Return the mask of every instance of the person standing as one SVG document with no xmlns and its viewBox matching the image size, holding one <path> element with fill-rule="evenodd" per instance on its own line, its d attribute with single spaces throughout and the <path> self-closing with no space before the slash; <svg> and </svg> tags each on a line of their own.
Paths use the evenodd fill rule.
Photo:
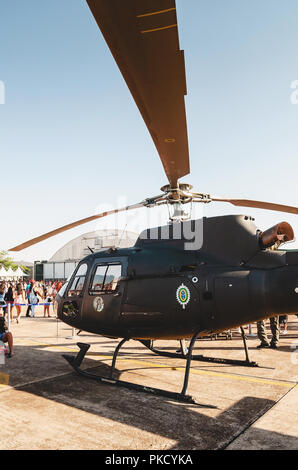
<svg viewBox="0 0 298 470">
<path fill-rule="evenodd" d="M 17 312 L 17 320 L 16 318 L 17 323 L 19 323 L 21 315 L 22 308 L 21 304 L 24 304 L 25 302 L 24 293 L 21 282 L 20 284 L 19 282 L 16 287 L 14 301 Z"/>
<path fill-rule="evenodd" d="M 270 343 L 269 342 L 267 335 L 265 323 L 264 319 L 258 322 L 257 323 L 257 330 L 258 338 L 259 338 L 261 342 L 259 346 L 257 346 L 257 349 L 268 348 L 277 349 L 277 344 L 279 340 L 279 317 L 277 316 L 275 317 L 271 317 L 270 320 L 270 327 L 272 335 Z"/>
<path fill-rule="evenodd" d="M 52 303 L 53 299 L 53 290 L 51 286 L 51 284 L 47 285 L 49 286 L 44 286 L 44 299 L 45 303 L 44 308 L 44 317 L 46 317 L 46 313 L 48 317 L 51 317 L 50 312 L 50 304 Z"/>
<path fill-rule="evenodd" d="M 5 307 L 4 307 L 6 304 L 4 299 L 5 297 L 6 291 L 6 287 L 5 282 L 1 282 L 0 285 L 0 307 L 2 307 L 3 311 L 3 315 L 5 315 Z"/>
<path fill-rule="evenodd" d="M 8 284 L 8 289 L 6 293 L 5 294 L 4 298 L 6 305 L 10 304 L 10 319 L 12 322 L 13 318 L 13 311 L 14 299 L 14 295 L 13 288 L 11 284 Z M 4 317 L 6 314 L 6 310 L 8 310 L 8 307 L 5 307 L 4 312 Z"/>
<path fill-rule="evenodd" d="M 28 291 L 29 295 L 29 299 L 31 306 L 31 313 L 30 317 L 33 318 L 35 317 L 35 309 L 39 301 L 38 297 L 38 293 L 36 289 L 34 289 L 34 285 L 33 281 Z"/>
<path fill-rule="evenodd" d="M 282 330 L 281 333 L 282 334 L 284 335 L 287 334 L 287 327 L 288 315 L 283 315 L 279 317 L 279 321 L 280 329 Z"/>
<path fill-rule="evenodd" d="M 63 286 L 63 282 L 59 281 L 57 284 L 57 292 L 59 292 L 59 291 L 62 287 Z"/>
<path fill-rule="evenodd" d="M 33 283 L 32 279 L 27 285 L 26 288 L 26 297 L 28 304 L 27 310 L 26 313 L 26 317 L 29 317 L 30 315 L 31 308 L 29 296 L 30 296 L 30 292 L 28 292 L 32 289 Z"/>
</svg>

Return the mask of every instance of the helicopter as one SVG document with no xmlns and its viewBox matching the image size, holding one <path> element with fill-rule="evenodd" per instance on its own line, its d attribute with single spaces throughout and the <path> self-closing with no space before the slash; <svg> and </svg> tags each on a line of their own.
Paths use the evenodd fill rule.
<svg viewBox="0 0 298 470">
<path fill-rule="evenodd" d="M 149 131 L 161 160 L 168 181 L 159 194 L 132 205 L 84 218 L 34 238 L 9 250 L 19 251 L 72 228 L 114 214 L 145 207 L 150 208 L 167 204 L 169 208 L 169 221 L 166 225 L 143 230 L 133 247 L 121 249 L 113 248 L 91 254 L 82 259 L 71 276 L 58 293 L 55 300 L 58 318 L 74 328 L 107 337 L 121 339 L 114 352 L 109 376 L 99 376 L 81 369 L 81 365 L 90 345 L 78 342 L 79 351 L 76 357 L 64 356 L 76 372 L 103 384 L 117 385 L 190 403 L 196 403 L 192 397 L 186 394 L 192 360 L 256 366 L 249 358 L 243 326 L 275 315 L 296 313 L 298 309 L 298 253 L 272 249 L 294 239 L 294 231 L 288 222 L 282 222 L 265 231 L 259 230 L 250 215 L 230 215 L 192 220 L 184 207 L 190 203 L 226 202 L 236 206 L 298 214 L 298 207 L 246 199 L 222 198 L 194 191 L 191 185 L 178 181 L 190 172 L 185 102 L 186 84 L 184 53 L 180 50 L 175 0 L 87 0 L 88 5 L 121 72 Z M 137 340 L 153 353 L 171 358 L 186 359 L 186 365 L 182 393 L 147 387 L 113 378 L 119 349 L 129 340 Z M 201 337 L 241 326 L 246 360 L 213 358 L 193 354 L 194 342 Z M 179 340 L 190 339 L 189 350 L 175 353 L 155 349 L 154 340 Z"/>
</svg>

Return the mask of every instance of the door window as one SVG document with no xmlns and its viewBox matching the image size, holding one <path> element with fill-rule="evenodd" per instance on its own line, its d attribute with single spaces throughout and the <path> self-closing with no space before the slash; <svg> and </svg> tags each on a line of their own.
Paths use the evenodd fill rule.
<svg viewBox="0 0 298 470">
<path fill-rule="evenodd" d="M 121 265 L 109 265 L 107 271 L 105 279 L 104 287 L 105 291 L 115 291 L 117 287 L 119 279 L 121 276 Z"/>
<path fill-rule="evenodd" d="M 119 280 L 121 276 L 121 264 L 111 264 L 109 265 L 100 265 L 96 267 L 94 275 L 91 283 L 90 292 L 91 294 L 104 293 L 114 292 L 117 288 Z"/>
<path fill-rule="evenodd" d="M 96 268 L 95 274 L 93 278 L 91 289 L 91 290 L 95 292 L 98 291 L 102 291 L 104 286 L 105 275 L 107 270 L 107 265 L 101 265 Z"/>
</svg>

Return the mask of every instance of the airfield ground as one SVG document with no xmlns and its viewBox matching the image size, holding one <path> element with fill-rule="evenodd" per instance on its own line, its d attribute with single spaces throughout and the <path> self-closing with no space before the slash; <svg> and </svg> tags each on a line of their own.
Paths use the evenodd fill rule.
<svg viewBox="0 0 298 470">
<path fill-rule="evenodd" d="M 100 384 L 76 375 L 62 356 L 67 353 L 74 355 L 77 351 L 76 341 L 88 343 L 92 345 L 82 366 L 100 374 L 107 373 L 107 366 L 111 364 L 112 353 L 118 341 L 83 333 L 76 339 L 69 339 L 71 328 L 53 318 L 47 319 L 42 318 L 42 307 L 37 308 L 37 318 L 31 319 L 23 318 L 20 324 L 13 323 L 11 328 L 15 339 L 15 356 L 0 366 L 0 409 L 3 426 L 0 439 L 0 449 L 74 449 L 137 450 L 264 449 L 298 449 L 298 318 L 294 316 L 289 317 L 289 334 L 281 336 L 278 350 L 257 350 L 258 341 L 256 337 L 249 337 L 248 342 L 251 360 L 258 362 L 261 367 L 256 368 L 199 362 L 192 362 L 188 392 L 200 403 L 218 408 L 204 408 L 121 388 Z M 123 346 L 116 365 L 118 377 L 124 380 L 158 388 L 180 392 L 182 387 L 184 360 L 154 356 L 138 342 L 130 341 Z M 241 337 L 236 331 L 231 339 L 203 339 L 196 342 L 196 351 L 209 356 L 244 359 L 244 352 Z M 177 349 L 179 343 L 156 341 L 154 346 L 172 351 Z"/>
</svg>

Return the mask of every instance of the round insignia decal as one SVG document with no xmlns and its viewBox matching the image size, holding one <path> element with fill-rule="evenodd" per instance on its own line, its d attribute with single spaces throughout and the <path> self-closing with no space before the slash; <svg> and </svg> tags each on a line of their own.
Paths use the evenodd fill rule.
<svg viewBox="0 0 298 470">
<path fill-rule="evenodd" d="M 190 292 L 188 288 L 183 284 L 180 286 L 179 286 L 176 292 L 176 297 L 178 302 L 182 305 L 183 309 L 185 309 L 185 306 L 189 303 L 190 299 Z"/>
<path fill-rule="evenodd" d="M 100 297 L 96 297 L 93 302 L 94 309 L 98 312 L 101 312 L 104 308 L 104 302 L 102 298 Z"/>
</svg>

